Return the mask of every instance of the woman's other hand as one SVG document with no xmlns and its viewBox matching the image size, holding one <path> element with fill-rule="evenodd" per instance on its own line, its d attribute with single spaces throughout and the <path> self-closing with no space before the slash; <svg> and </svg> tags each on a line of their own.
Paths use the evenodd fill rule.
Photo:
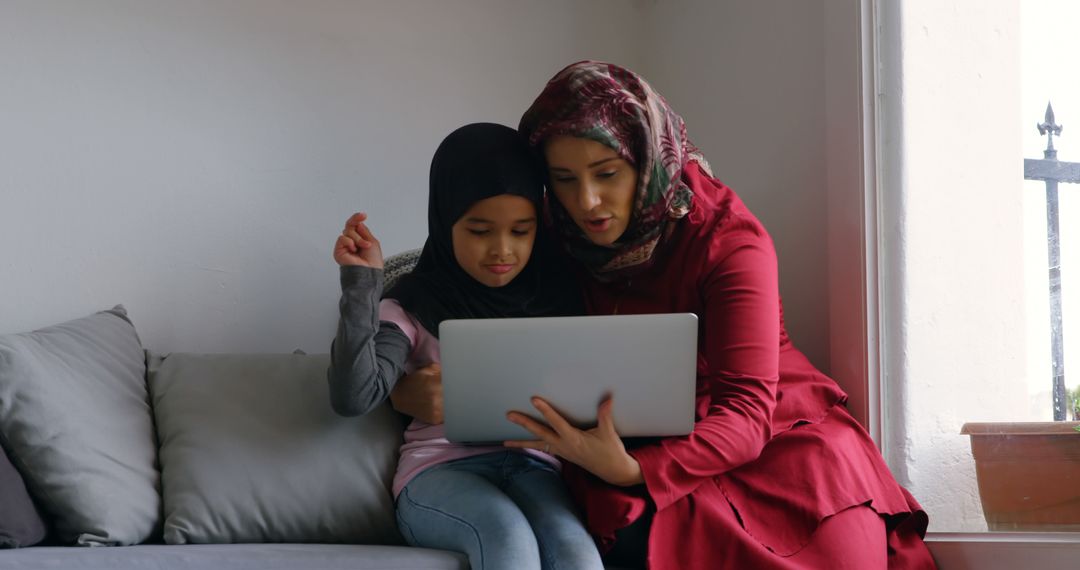
<svg viewBox="0 0 1080 570">
<path fill-rule="evenodd" d="M 613 424 L 612 413 L 613 400 L 607 397 L 598 407 L 598 426 L 588 430 L 581 430 L 571 425 L 542 398 L 534 397 L 531 402 L 547 421 L 545 425 L 519 412 L 513 411 L 506 414 L 509 420 L 523 427 L 538 437 L 541 441 L 526 441 L 520 440 L 503 442 L 508 447 L 537 449 L 546 451 L 578 465 L 609 483 L 621 486 L 630 486 L 645 483 L 639 463 L 627 451 Z"/>
<path fill-rule="evenodd" d="M 390 398 L 393 408 L 397 411 L 429 424 L 443 424 L 443 390 L 441 382 L 441 366 L 437 363 L 433 363 L 399 379 L 391 391 Z"/>
<path fill-rule="evenodd" d="M 380 243 L 364 223 L 367 218 L 366 212 L 354 213 L 348 220 L 342 232 L 338 237 L 335 244 L 333 256 L 335 261 L 341 266 L 354 265 L 378 269 L 383 268 L 384 262 Z"/>
</svg>

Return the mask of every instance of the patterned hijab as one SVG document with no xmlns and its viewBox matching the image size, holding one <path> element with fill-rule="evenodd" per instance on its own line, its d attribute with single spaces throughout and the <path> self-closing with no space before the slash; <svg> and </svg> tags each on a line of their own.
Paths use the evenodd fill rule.
<svg viewBox="0 0 1080 570">
<path fill-rule="evenodd" d="M 476 202 L 503 194 L 521 196 L 533 203 L 538 213 L 542 211 L 543 179 L 530 149 L 519 133 L 507 126 L 489 123 L 476 123 L 461 127 L 446 137 L 435 152 L 430 169 L 428 216 L 428 236 L 415 269 L 401 278 L 383 297 L 395 299 L 432 334 L 438 338 L 440 322 L 447 319 L 548 316 L 582 314 L 583 306 L 578 284 L 553 246 L 545 228 L 538 223 L 535 244 L 528 264 L 510 283 L 498 288 L 487 287 L 473 279 L 458 264 L 453 252 L 452 227 Z"/>
<path fill-rule="evenodd" d="M 676 220 L 685 216 L 692 206 L 693 192 L 682 180 L 682 172 L 688 161 L 695 160 L 709 173 L 708 164 L 687 137 L 684 122 L 658 93 L 638 75 L 617 65 L 593 61 L 581 61 L 567 67 L 554 76 L 521 119 L 519 129 L 535 150 L 542 152 L 545 141 L 554 136 L 566 135 L 594 140 L 609 147 L 638 170 L 638 184 L 630 222 L 624 234 L 610 247 L 593 244 L 556 199 L 548 199 L 550 213 L 567 250 L 598 279 L 608 281 L 634 274 L 651 266 L 656 249 Z"/>
</svg>

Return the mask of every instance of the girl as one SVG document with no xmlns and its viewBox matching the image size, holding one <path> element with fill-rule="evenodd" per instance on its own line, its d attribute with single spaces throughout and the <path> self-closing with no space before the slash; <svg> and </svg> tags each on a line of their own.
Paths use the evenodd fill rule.
<svg viewBox="0 0 1080 570">
<path fill-rule="evenodd" d="M 438 325 L 445 319 L 545 316 L 581 313 L 580 292 L 566 271 L 559 267 L 542 235 L 537 214 L 542 200 L 543 178 L 524 140 L 511 128 L 487 123 L 467 125 L 451 133 L 437 149 L 431 165 L 427 240 L 415 270 L 402 278 L 381 301 L 383 256 L 378 242 L 366 226 L 363 212 L 350 217 L 333 250 L 341 271 L 340 319 L 328 373 L 333 408 L 341 415 L 366 414 L 385 400 L 401 374 L 438 362 Z M 393 487 L 400 531 L 411 545 L 464 552 L 474 569 L 603 568 L 595 545 L 579 519 L 559 475 L 559 462 L 544 451 L 456 445 L 445 440 L 443 425 L 413 420 L 406 431 Z"/>
</svg>

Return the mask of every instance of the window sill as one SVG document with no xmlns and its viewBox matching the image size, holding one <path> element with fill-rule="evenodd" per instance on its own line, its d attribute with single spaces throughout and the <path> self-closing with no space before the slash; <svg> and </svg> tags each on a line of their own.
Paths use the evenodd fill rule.
<svg viewBox="0 0 1080 570">
<path fill-rule="evenodd" d="M 985 533 L 927 533 L 926 542 L 941 570 L 979 569 L 984 570 L 1028 568 L 1046 570 L 1075 568 L 1080 557 L 1080 533 L 1050 533 L 989 532 Z"/>
</svg>

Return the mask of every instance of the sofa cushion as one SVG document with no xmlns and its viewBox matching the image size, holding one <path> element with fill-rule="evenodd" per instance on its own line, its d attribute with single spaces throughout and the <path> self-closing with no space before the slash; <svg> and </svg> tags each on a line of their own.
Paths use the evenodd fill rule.
<svg viewBox="0 0 1080 570">
<path fill-rule="evenodd" d="M 31 546 L 42 541 L 46 534 L 46 527 L 26 488 L 24 481 L 7 456 L 2 447 L 0 447 L 0 548 L 15 548 Z"/>
<path fill-rule="evenodd" d="M 30 490 L 52 522 L 59 541 L 86 545 L 133 544 L 145 541 L 160 528 L 159 478 L 155 461 L 155 440 L 145 380 L 145 357 L 138 336 L 122 305 L 110 310 L 29 333 L 0 335 L 0 441 L 20 470 Z"/>
<path fill-rule="evenodd" d="M 122 548 L 92 548 L 38 547 L 6 552 L 0 556 L 0 569 L 37 570 L 181 570 L 204 569 L 227 570 L 293 570 L 297 569 L 344 570 L 468 570 L 469 564 L 463 555 L 447 551 L 399 546 L 300 544 L 232 544 L 226 545 L 141 545 Z"/>
<path fill-rule="evenodd" d="M 164 537 L 167 544 L 256 542 L 400 543 L 390 489 L 403 429 L 400 418 L 385 405 L 365 418 L 341 418 L 331 410 L 326 377 L 329 355 L 265 354 L 204 354 L 174 353 L 160 357 L 151 355 L 149 380 L 159 438 L 165 520 Z"/>
</svg>

